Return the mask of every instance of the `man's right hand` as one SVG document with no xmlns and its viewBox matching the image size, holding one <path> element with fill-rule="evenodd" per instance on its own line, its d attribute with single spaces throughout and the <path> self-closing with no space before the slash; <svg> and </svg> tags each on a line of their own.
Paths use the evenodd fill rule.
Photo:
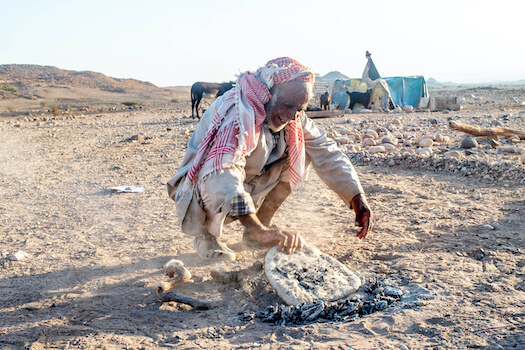
<svg viewBox="0 0 525 350">
<path fill-rule="evenodd" d="M 300 234 L 291 231 L 279 229 L 280 228 L 267 227 L 263 225 L 255 214 L 239 215 L 239 220 L 247 229 L 251 237 L 262 245 L 269 248 L 279 244 L 280 250 L 287 253 L 294 253 L 295 251 L 304 247 L 304 240 Z"/>
</svg>

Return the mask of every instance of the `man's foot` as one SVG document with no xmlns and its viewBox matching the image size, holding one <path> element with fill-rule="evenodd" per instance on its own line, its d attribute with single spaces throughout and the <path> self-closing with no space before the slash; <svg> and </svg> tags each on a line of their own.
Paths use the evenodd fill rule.
<svg viewBox="0 0 525 350">
<path fill-rule="evenodd" d="M 204 234 L 200 236 L 194 238 L 194 247 L 200 257 L 210 259 L 214 259 L 222 261 L 234 261 L 236 257 L 235 253 L 225 244 L 221 240 L 210 234 Z"/>
</svg>

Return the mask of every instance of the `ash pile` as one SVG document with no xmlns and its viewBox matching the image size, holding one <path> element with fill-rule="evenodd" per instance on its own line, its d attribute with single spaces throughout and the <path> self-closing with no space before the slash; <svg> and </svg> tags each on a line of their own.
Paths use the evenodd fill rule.
<svg viewBox="0 0 525 350">
<path fill-rule="evenodd" d="M 403 294 L 401 289 L 387 285 L 381 280 L 377 278 L 370 278 L 361 287 L 358 292 L 345 299 L 332 302 L 328 302 L 320 301 L 292 306 L 281 304 L 272 305 L 254 315 L 263 321 L 282 326 L 287 325 L 302 325 L 317 322 L 351 322 L 358 318 L 375 312 L 384 310 L 394 303 L 400 300 Z"/>
</svg>

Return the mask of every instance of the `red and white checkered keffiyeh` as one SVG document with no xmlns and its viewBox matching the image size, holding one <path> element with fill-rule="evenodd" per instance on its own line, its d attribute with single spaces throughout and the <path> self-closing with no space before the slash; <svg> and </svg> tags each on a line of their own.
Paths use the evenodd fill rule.
<svg viewBox="0 0 525 350">
<path fill-rule="evenodd" d="M 270 61 L 254 73 L 247 72 L 239 76 L 234 89 L 227 95 L 213 117 L 206 135 L 200 145 L 197 153 L 187 174 L 187 185 L 194 184 L 200 171 L 204 175 L 227 168 L 248 155 L 255 149 L 260 135 L 260 126 L 266 118 L 264 106 L 271 98 L 269 90 L 273 85 L 295 80 L 314 82 L 314 75 L 309 68 L 290 58 L 282 57 Z M 299 117 L 289 123 L 285 128 L 285 137 L 288 147 L 291 185 L 294 189 L 304 176 L 305 164 L 304 137 L 302 127 L 302 118 Z"/>
</svg>

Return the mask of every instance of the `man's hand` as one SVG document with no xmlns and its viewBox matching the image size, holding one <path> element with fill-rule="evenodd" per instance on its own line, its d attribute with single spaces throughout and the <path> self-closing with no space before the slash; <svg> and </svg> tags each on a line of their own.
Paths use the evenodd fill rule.
<svg viewBox="0 0 525 350">
<path fill-rule="evenodd" d="M 279 244 L 280 250 L 287 253 L 294 253 L 295 251 L 304 247 L 304 240 L 300 234 L 282 229 L 264 226 L 255 214 L 239 215 L 239 220 L 247 229 L 251 237 L 257 241 L 262 245 L 269 248 Z"/>
<path fill-rule="evenodd" d="M 367 235 L 368 231 L 372 229 L 372 213 L 368 204 L 366 198 L 364 194 L 358 194 L 351 199 L 351 205 L 355 212 L 356 218 L 355 225 L 362 228 L 355 235 L 360 239 L 364 239 Z"/>
</svg>

